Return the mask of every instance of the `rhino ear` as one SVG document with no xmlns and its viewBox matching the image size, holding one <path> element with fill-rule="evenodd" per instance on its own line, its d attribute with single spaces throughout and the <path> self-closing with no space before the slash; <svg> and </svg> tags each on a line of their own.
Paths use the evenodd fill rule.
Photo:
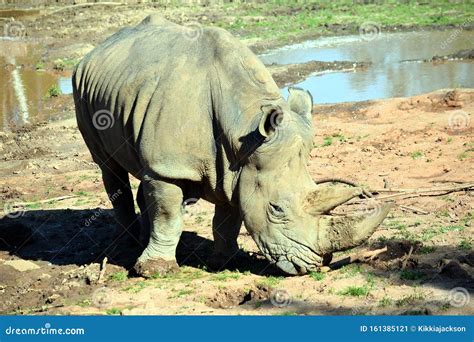
<svg viewBox="0 0 474 342">
<path fill-rule="evenodd" d="M 299 88 L 289 87 L 289 93 L 288 102 L 291 110 L 297 113 L 305 118 L 311 122 L 311 116 L 313 104 L 313 100 L 311 95 L 309 92 Z"/>
<path fill-rule="evenodd" d="M 284 116 L 283 111 L 280 106 L 272 105 L 265 105 L 261 107 L 262 112 L 262 116 L 259 123 L 258 129 L 260 134 L 266 138 L 268 138 L 272 136 L 277 128 L 277 127 L 281 125 Z"/>
</svg>

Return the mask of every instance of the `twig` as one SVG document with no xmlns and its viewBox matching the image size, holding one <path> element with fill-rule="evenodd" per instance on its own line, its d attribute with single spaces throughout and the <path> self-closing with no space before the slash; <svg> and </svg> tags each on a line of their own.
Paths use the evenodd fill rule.
<svg viewBox="0 0 474 342">
<path fill-rule="evenodd" d="M 461 184 L 466 183 L 466 181 L 454 180 L 433 180 L 429 182 L 434 183 L 456 183 Z"/>
<path fill-rule="evenodd" d="M 116 2 L 99 2 L 97 3 L 88 3 L 78 4 L 67 6 L 64 7 L 50 12 L 45 13 L 44 15 L 53 15 L 66 10 L 79 8 L 81 7 L 85 7 L 101 5 L 106 6 L 111 6 L 125 5 L 124 3 Z"/>
<path fill-rule="evenodd" d="M 406 267 L 408 261 L 411 256 L 412 253 L 414 248 L 413 249 L 413 245 L 411 245 L 410 248 L 409 252 L 403 262 L 401 270 L 404 270 Z"/>
<path fill-rule="evenodd" d="M 386 245 L 384 248 L 373 250 L 368 251 L 354 254 L 339 260 L 335 261 L 328 266 L 332 270 L 338 269 L 342 267 L 351 263 L 358 262 L 364 262 L 370 260 L 372 260 L 379 255 L 383 253 L 388 251 L 388 249 Z"/>
<path fill-rule="evenodd" d="M 106 267 L 108 260 L 107 255 L 103 260 L 101 266 L 101 268 L 97 282 L 100 284 L 104 282 L 104 278 L 103 280 L 106 271 Z"/>
<path fill-rule="evenodd" d="M 449 193 L 457 191 L 460 191 L 474 187 L 474 183 L 468 183 L 470 184 L 466 184 L 454 187 L 431 188 L 423 189 L 402 189 L 405 190 L 400 193 L 383 196 L 377 197 L 375 198 L 380 199 L 384 199 L 396 197 L 403 196 L 411 194 L 416 194 L 416 195 L 424 193 L 435 192 L 443 192 L 443 194 L 439 194 L 439 195 L 443 195 Z"/>
<path fill-rule="evenodd" d="M 419 208 L 411 206 L 399 205 L 397 205 L 401 208 L 416 213 L 427 215 L 430 213 Z"/>
<path fill-rule="evenodd" d="M 60 201 L 71 198 L 78 197 L 78 195 L 64 195 L 66 196 L 61 196 L 53 198 L 42 200 L 30 202 L 24 202 L 12 203 L 12 207 L 22 207 L 37 204 L 46 203 L 56 201 Z"/>
</svg>

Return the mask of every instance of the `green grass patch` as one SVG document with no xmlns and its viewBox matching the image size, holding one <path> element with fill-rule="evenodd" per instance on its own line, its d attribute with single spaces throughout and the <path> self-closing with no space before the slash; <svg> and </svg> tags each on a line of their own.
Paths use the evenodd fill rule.
<svg viewBox="0 0 474 342">
<path fill-rule="evenodd" d="M 393 305 L 394 302 L 393 301 L 391 298 L 384 296 L 380 301 L 379 299 L 378 306 L 381 307 L 387 307 Z"/>
<path fill-rule="evenodd" d="M 400 273 L 400 279 L 405 280 L 413 280 L 411 281 L 422 279 L 424 276 L 425 275 L 417 271 L 411 270 L 402 270 Z"/>
<path fill-rule="evenodd" d="M 109 308 L 111 309 L 107 309 L 106 312 L 107 315 L 121 315 L 122 311 L 121 309 L 115 308 Z"/>
<path fill-rule="evenodd" d="M 395 305 L 399 307 L 416 304 L 417 302 L 425 299 L 425 295 L 422 293 L 418 291 L 415 291 L 414 293 L 403 297 L 395 301 Z"/>
<path fill-rule="evenodd" d="M 343 266 L 340 270 L 341 275 L 342 275 L 346 278 L 353 277 L 357 275 L 357 274 L 361 274 L 363 271 L 363 270 L 360 265 L 356 264 L 348 264 L 350 265 Z"/>
<path fill-rule="evenodd" d="M 48 97 L 57 97 L 62 94 L 62 93 L 58 85 L 53 85 L 48 88 L 47 93 Z"/>
<path fill-rule="evenodd" d="M 211 277 L 211 280 L 216 281 L 226 281 L 230 279 L 236 280 L 240 278 L 241 278 L 242 274 L 239 272 L 234 272 L 227 270 L 226 270 L 216 274 Z"/>
<path fill-rule="evenodd" d="M 325 138 L 324 136 L 323 142 L 321 146 L 321 147 L 325 147 L 329 146 L 333 144 L 333 138 L 330 136 L 326 136 Z"/>
<path fill-rule="evenodd" d="M 111 274 L 109 279 L 113 281 L 120 282 L 122 282 L 128 279 L 128 273 L 124 271 L 121 271 Z"/>
<path fill-rule="evenodd" d="M 363 285 L 365 286 L 350 286 L 338 292 L 338 294 L 344 296 L 348 296 L 359 297 L 366 296 L 370 293 L 370 289 L 368 285 Z"/>
<path fill-rule="evenodd" d="M 435 251 L 437 249 L 433 246 L 423 246 L 419 249 L 419 253 L 422 254 L 429 254 Z"/>
<path fill-rule="evenodd" d="M 258 282 L 258 284 L 263 286 L 274 287 L 278 285 L 284 278 L 285 277 L 279 276 L 270 276 L 260 279 Z"/>
<path fill-rule="evenodd" d="M 325 279 L 326 275 L 325 273 L 317 272 L 310 272 L 309 275 L 311 278 L 317 281 L 321 281 Z"/>
<path fill-rule="evenodd" d="M 424 155 L 424 153 L 420 151 L 417 151 L 410 153 L 410 155 L 414 160 L 422 158 Z"/>
<path fill-rule="evenodd" d="M 148 286 L 148 284 L 144 281 L 140 281 L 135 284 L 128 286 L 123 289 L 124 291 L 129 292 L 134 294 L 138 293 Z"/>
<path fill-rule="evenodd" d="M 458 247 L 463 250 L 468 251 L 472 249 L 473 248 L 472 243 L 470 240 L 464 239 L 459 243 Z"/>
</svg>

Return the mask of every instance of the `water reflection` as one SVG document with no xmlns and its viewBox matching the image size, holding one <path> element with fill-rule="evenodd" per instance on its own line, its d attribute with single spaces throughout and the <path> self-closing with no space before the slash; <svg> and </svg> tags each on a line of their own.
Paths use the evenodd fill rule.
<svg viewBox="0 0 474 342">
<path fill-rule="evenodd" d="M 282 48 L 260 56 L 263 62 L 267 64 L 274 63 L 286 64 L 291 63 L 298 63 L 314 60 L 330 61 L 339 60 L 362 61 L 370 61 L 374 64 L 365 71 L 349 73 L 339 73 L 325 74 L 311 77 L 296 85 L 309 90 L 317 103 L 333 103 L 351 101 L 355 101 L 402 96 L 410 96 L 442 88 L 463 87 L 474 87 L 474 63 L 454 61 L 441 64 L 411 62 L 401 62 L 407 60 L 428 59 L 436 55 L 444 55 L 451 54 L 463 49 L 473 48 L 474 33 L 469 31 L 459 31 L 451 44 L 446 44 L 455 30 L 448 31 L 420 32 L 411 32 L 388 34 L 382 34 L 377 39 L 368 42 L 363 40 L 358 36 L 334 37 L 326 38 Z M 286 87 L 282 92 L 287 95 Z"/>
</svg>

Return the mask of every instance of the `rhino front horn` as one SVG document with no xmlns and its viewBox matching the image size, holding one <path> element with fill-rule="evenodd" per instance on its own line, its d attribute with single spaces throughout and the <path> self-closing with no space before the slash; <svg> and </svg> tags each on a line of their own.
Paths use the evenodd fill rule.
<svg viewBox="0 0 474 342">
<path fill-rule="evenodd" d="M 367 240 L 374 232 L 378 226 L 384 219 L 392 208 L 392 204 L 386 204 L 374 209 L 372 213 L 368 215 L 350 216 L 341 216 L 319 215 L 315 216 L 317 233 L 317 251 L 323 254 L 327 254 L 355 247 Z"/>
</svg>

